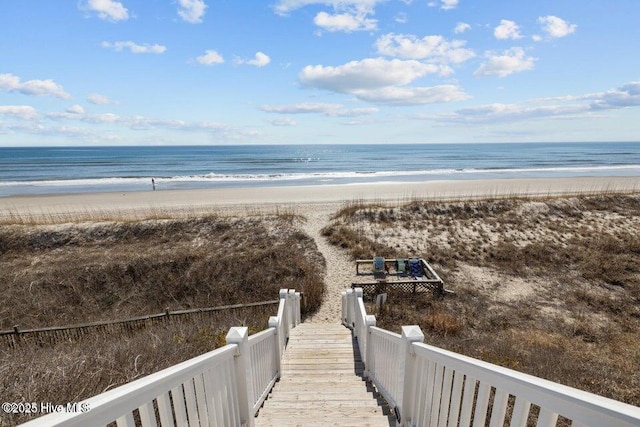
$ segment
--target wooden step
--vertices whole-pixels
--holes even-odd
[[[339,324],[307,324],[303,323],[290,331],[289,340],[282,361],[281,379],[276,385],[260,410],[256,419],[256,426],[359,426],[387,426],[394,425],[393,418],[386,415],[389,411],[378,403],[382,400],[373,396],[373,387],[360,376],[364,366],[357,352],[354,353],[354,342],[350,330]]]

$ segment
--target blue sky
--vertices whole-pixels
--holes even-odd
[[[95,145],[389,143],[640,141],[640,2],[636,0],[343,0],[327,1],[305,0],[75,0],[71,1],[3,0],[0,4],[0,146]]]

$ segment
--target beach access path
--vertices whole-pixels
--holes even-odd
[[[355,271],[354,263],[349,258],[346,252],[328,243],[326,239],[321,235],[321,229],[328,224],[334,211],[320,210],[306,213],[306,221],[303,226],[303,231],[313,238],[326,263],[325,284],[325,292],[322,303],[318,311],[305,321],[312,323],[340,323],[341,317],[341,292],[349,288],[351,284],[350,279],[353,275]]]

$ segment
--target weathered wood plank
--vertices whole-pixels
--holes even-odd
[[[372,394],[373,389],[358,373],[362,372],[364,365],[359,357],[355,358],[353,341],[350,331],[340,324],[302,324],[291,331],[288,345],[283,357],[281,378],[260,410],[256,419],[256,426],[299,426],[314,425],[377,426],[389,426],[389,420],[384,411]]]

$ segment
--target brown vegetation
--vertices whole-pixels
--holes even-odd
[[[293,288],[304,292],[307,310],[315,311],[321,302],[323,260],[312,239],[300,232],[290,219],[275,216],[243,219],[211,217],[182,220],[94,223],[47,226],[4,226],[0,231],[0,281],[3,285],[3,298],[11,303],[0,306],[0,328],[8,329],[17,324],[22,328],[77,323],[96,320],[122,318],[170,310],[205,307],[276,299],[279,288]]]
[[[404,298],[390,294],[386,309],[377,316],[379,326],[397,331],[400,325],[417,324],[423,329],[428,343],[636,405],[640,405],[640,273],[640,195],[603,194],[580,197],[531,199],[518,198],[491,200],[439,202],[412,202],[400,207],[368,206],[349,206],[324,230],[330,241],[343,242],[355,258],[419,256],[428,260],[455,294],[441,299],[429,294]],[[350,232],[358,236],[349,243]]]
[[[297,216],[283,215],[236,218],[213,217],[92,223],[77,222],[53,225],[7,224],[0,227],[0,276],[5,304],[0,307],[0,328],[9,329],[18,323],[22,329],[129,317],[172,310],[216,306],[276,299],[280,288],[293,288],[303,292],[307,314],[316,311],[322,299],[324,261],[311,238],[299,231]],[[98,333],[76,342],[64,342],[51,346],[21,345],[14,348],[0,349],[0,393],[5,401],[66,403],[80,400],[203,353],[222,345],[229,327],[247,325],[252,333],[266,328],[268,316],[276,314],[277,306],[266,306],[185,318],[126,334]],[[5,416],[0,423],[10,425],[26,419]]]

